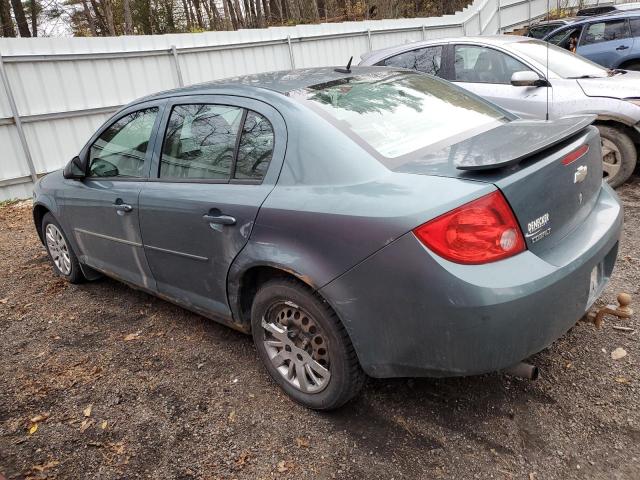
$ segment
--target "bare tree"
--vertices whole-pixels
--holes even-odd
[[[131,13],[131,9],[130,0],[123,0],[124,25],[124,31],[125,35],[129,35],[133,34],[133,21]]]
[[[16,37],[16,32],[11,15],[11,10],[9,0],[0,0],[0,23],[2,26],[2,36],[7,37]]]
[[[22,37],[31,37],[29,27],[21,0],[11,0],[12,5],[14,14],[20,35]]]

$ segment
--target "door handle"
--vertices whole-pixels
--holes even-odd
[[[229,225],[233,225],[236,223],[236,219],[232,216],[220,214],[216,215],[205,214],[202,218],[206,222],[210,224]]]
[[[617,47],[616,50],[625,50],[631,47],[625,45],[621,45]]]
[[[117,204],[113,204],[114,209],[118,212],[128,213],[132,211],[134,209],[131,205],[123,203],[115,203]]]

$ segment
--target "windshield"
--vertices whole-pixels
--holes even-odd
[[[548,52],[549,70],[564,78],[597,77],[607,77],[609,73],[607,69],[571,52],[546,42],[532,40],[530,41],[514,42],[509,45],[513,51],[531,59],[545,67],[547,60],[547,46]]]
[[[384,158],[396,158],[443,142],[456,143],[465,139],[480,130],[486,130],[508,120],[502,111],[448,83],[430,76],[409,72],[377,71],[371,73],[340,79],[292,92],[291,96],[301,101],[370,150],[382,157],[381,161],[385,165]]]

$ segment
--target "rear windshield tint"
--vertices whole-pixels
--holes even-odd
[[[396,162],[385,162],[385,159],[396,159],[427,148],[442,147],[461,141],[480,131],[486,130],[507,121],[504,112],[448,83],[430,76],[408,72],[376,72],[340,79],[326,83],[312,86],[300,91],[292,92],[291,96],[301,101],[370,150],[388,167]]]

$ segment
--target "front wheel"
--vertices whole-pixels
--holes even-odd
[[[254,299],[251,312],[252,334],[259,356],[273,380],[295,401],[309,408],[317,410],[330,410],[340,407],[356,395],[364,383],[365,377],[346,331],[333,310],[320,298],[308,289],[293,280],[279,280],[271,280],[259,289]]]
[[[49,212],[43,218],[41,226],[46,248],[56,273],[71,283],[80,283],[85,280],[79,262],[60,225]]]
[[[603,166],[603,177],[611,187],[616,188],[623,184],[631,175],[635,168],[637,160],[637,151],[635,145],[629,136],[618,128],[604,125],[596,125],[600,132],[602,144]]]

